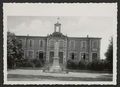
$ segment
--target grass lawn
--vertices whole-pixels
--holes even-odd
[[[8,81],[45,81],[43,80],[52,81],[50,80],[57,81],[112,81],[112,74],[110,73],[104,72],[100,72],[96,71],[98,72],[86,70],[79,70],[75,71],[77,70],[72,70],[67,74],[62,74],[58,73],[60,74],[53,73],[49,73],[41,72],[40,69],[15,69],[13,70],[8,70],[8,73],[7,77]]]
[[[80,77],[82,78],[78,77],[56,77],[50,76],[46,76],[38,75],[40,76],[30,75],[17,75],[13,74],[15,75],[8,75],[8,81],[42,81],[46,80],[51,81],[53,80],[54,82],[54,80],[59,81],[57,80],[62,81],[112,81],[112,76],[106,76],[95,78],[84,78]]]

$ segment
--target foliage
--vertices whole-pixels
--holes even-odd
[[[113,66],[113,38],[111,38],[110,43],[108,47],[107,52],[105,53],[107,64],[107,68],[111,70],[112,72]]]
[[[106,69],[107,62],[102,60],[99,60],[86,63],[85,61],[79,61],[79,63],[76,63],[76,62],[72,60],[68,60],[67,63],[67,68],[69,69],[73,69],[84,70],[88,69],[87,70],[102,71]]]
[[[88,63],[87,68],[91,70],[94,70],[101,71],[105,70],[105,63],[103,61],[97,60],[99,61],[95,61]]]
[[[37,67],[42,67],[43,66],[43,62],[38,59],[24,59],[20,62],[17,62],[17,65],[15,66],[20,67],[34,67],[32,68]]]
[[[31,63],[30,63],[28,59],[24,59],[20,62],[15,62],[17,63],[16,66],[19,67],[33,67]]]
[[[36,67],[42,67],[44,62],[38,59],[34,59],[31,61],[35,66]]]
[[[76,69],[78,65],[77,64],[76,62],[71,59],[70,58],[67,62],[67,68],[72,69]]]
[[[86,69],[86,65],[84,61],[80,61],[78,67],[78,69]]]
[[[7,33],[7,64],[8,68],[15,68],[16,64],[16,62],[21,60],[23,57],[23,51],[21,42],[17,39],[14,33],[8,32]]]

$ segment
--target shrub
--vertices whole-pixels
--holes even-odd
[[[113,69],[112,65],[113,66],[110,62],[106,61],[104,62],[105,68],[105,69],[111,71],[111,73]]]
[[[42,59],[42,61],[38,59],[31,59],[33,60],[28,59],[24,59],[21,61],[17,61],[16,64],[17,67],[42,67],[44,65],[44,61]]]
[[[29,62],[24,62],[22,66],[23,67],[34,67],[32,63],[28,61]]]
[[[100,71],[105,69],[105,65],[103,61],[94,61],[89,63],[88,62],[87,68],[91,70],[95,70],[99,71],[100,69]]]
[[[77,69],[78,66],[76,62],[71,59],[70,58],[67,62],[67,68],[70,69]]]
[[[18,65],[15,66],[20,67],[33,67],[33,66],[29,60],[28,59],[23,59],[22,61],[18,61],[16,64]]]
[[[67,61],[67,68],[70,69],[78,69],[87,70],[85,69],[91,70],[100,71],[107,70],[105,69],[112,70],[108,67],[110,67],[110,63],[102,60],[103,61],[100,60],[89,62],[88,63],[84,61],[80,61],[78,64],[74,61],[71,59]]]
[[[17,38],[15,34],[10,32],[7,32],[7,67],[12,69],[16,67],[17,64],[15,63],[17,62],[21,60],[22,60],[24,52],[23,53],[22,45],[21,41],[18,39]]]
[[[78,65],[78,69],[86,69],[86,65],[85,62],[81,61],[80,61]]]
[[[38,59],[33,59],[32,62],[34,63],[35,67],[42,67],[44,62]]]

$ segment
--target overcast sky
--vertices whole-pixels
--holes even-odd
[[[117,14],[117,8],[116,3],[112,3],[104,4],[105,3],[99,4],[95,4],[89,3],[91,4],[86,3],[88,4],[16,4],[4,4],[4,9],[5,15],[7,22],[7,29],[12,32],[13,32],[17,35],[25,35],[29,34],[31,36],[46,36],[47,34],[51,34],[54,30],[54,25],[57,21],[57,17],[60,17],[59,23],[60,22],[62,26],[61,28],[61,32],[66,35],[66,34],[71,37],[86,37],[88,34],[90,38],[91,37],[98,37],[102,38],[101,41],[101,58],[103,59],[105,58],[104,54],[106,51],[109,43],[110,37],[115,35],[116,34],[117,24],[116,20]]]

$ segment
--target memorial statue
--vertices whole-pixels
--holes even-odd
[[[50,67],[50,72],[61,72],[62,69],[61,68],[59,62],[59,42],[57,40],[55,43],[54,52],[53,63],[51,69]]]

